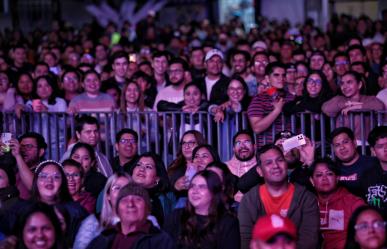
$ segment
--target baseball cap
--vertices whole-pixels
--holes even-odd
[[[255,50],[259,48],[265,50],[267,50],[267,46],[265,42],[261,41],[256,41],[252,46],[253,50]]]
[[[252,234],[252,239],[255,240],[267,241],[279,234],[286,234],[296,240],[297,235],[297,231],[296,227],[290,219],[281,217],[281,216],[274,214],[271,215],[267,215],[259,218],[254,226]]]
[[[224,55],[223,54],[220,50],[216,49],[212,49],[208,51],[205,57],[205,61],[206,61],[212,58],[213,56],[218,55],[222,60],[224,59]]]

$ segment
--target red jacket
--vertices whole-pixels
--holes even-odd
[[[350,218],[354,210],[360,206],[365,205],[364,201],[360,198],[352,194],[343,187],[339,187],[328,199],[322,199],[321,196],[318,196],[318,202],[320,210],[320,227],[321,233],[324,239],[323,246],[324,249],[342,249],[344,248],[347,235],[347,226]]]

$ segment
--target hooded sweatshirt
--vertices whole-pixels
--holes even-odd
[[[347,190],[343,187],[340,187],[326,199],[321,198],[321,196],[318,196],[318,202],[320,210],[320,229],[324,240],[323,245],[323,249],[342,249],[344,248],[347,235],[347,228],[349,220],[354,210],[360,206],[365,205],[364,201],[360,198],[352,194]]]

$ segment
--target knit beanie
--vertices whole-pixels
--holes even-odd
[[[132,182],[121,188],[117,198],[116,208],[116,212],[118,213],[118,209],[119,203],[121,200],[123,198],[129,195],[133,195],[138,196],[143,198],[148,208],[148,210],[151,210],[151,203],[149,195],[147,190],[141,186],[136,183]]]

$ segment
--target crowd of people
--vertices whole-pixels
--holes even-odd
[[[75,138],[66,137],[66,122],[55,130],[48,125],[38,129],[33,122],[25,133],[0,142],[0,248],[72,248],[76,249],[109,248],[197,248],[264,249],[268,248],[311,249],[386,249],[387,151],[387,126],[383,125],[383,116],[377,127],[369,110],[383,112],[387,107],[387,11],[383,11],[383,20],[373,21],[367,17],[333,16],[324,33],[309,20],[297,29],[291,28],[287,22],[280,23],[262,18],[258,27],[246,31],[238,19],[216,26],[207,22],[183,24],[177,28],[159,27],[153,14],[138,24],[135,38],[129,23],[119,28],[110,23],[105,29],[90,23],[78,30],[55,21],[50,32],[37,30],[24,36],[18,31],[5,33],[0,40],[0,108],[3,113],[13,112],[16,120],[27,113],[40,114],[42,119],[52,120],[51,112],[75,116]],[[165,125],[174,120],[160,120],[156,113],[172,111],[188,113],[208,112],[213,122],[221,124],[217,134],[231,141],[214,146],[198,126],[201,117],[178,120],[179,150],[168,166],[154,150],[145,150],[140,138],[157,139],[159,125]],[[321,130],[329,134],[329,148],[334,156],[320,158],[317,151],[326,145],[320,142],[322,136],[306,127],[304,134],[305,143],[287,150],[286,141],[296,136],[281,120],[300,113],[321,124]],[[122,126],[113,131],[116,157],[108,158],[100,144],[106,137],[102,125],[96,117],[85,113],[115,112],[122,116]],[[156,125],[148,130],[141,129],[143,120],[140,116],[128,116],[142,112],[156,112],[149,122]],[[233,125],[245,111],[249,120],[248,130]],[[48,156],[47,151],[59,146],[59,158]],[[360,154],[358,147],[361,143],[369,148],[369,155]],[[223,160],[219,155],[231,150],[234,156],[229,160]],[[336,125],[324,121],[325,117],[337,118]],[[110,38],[118,33],[121,38],[118,42]],[[130,119],[139,125],[124,123]]]

